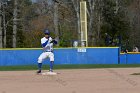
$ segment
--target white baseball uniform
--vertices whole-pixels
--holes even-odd
[[[50,37],[49,38],[44,37],[41,39],[41,44],[43,44],[46,43],[46,45],[43,47],[43,53],[39,56],[39,58],[38,58],[38,63],[42,63],[43,60],[47,58],[50,58],[50,61],[54,61],[54,54],[53,54],[53,43],[50,42],[52,41],[52,38]],[[47,43],[46,43],[47,42]]]

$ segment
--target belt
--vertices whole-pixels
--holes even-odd
[[[53,52],[51,51],[44,51],[47,52]]]

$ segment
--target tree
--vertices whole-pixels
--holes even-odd
[[[0,17],[2,21],[1,22],[4,23],[0,25],[1,28],[6,27],[6,33],[3,37],[2,35],[0,38],[2,38],[6,35],[6,47],[14,47],[11,45],[15,44],[16,47],[40,47],[40,38],[42,38],[43,34],[43,29],[48,28],[51,32],[54,38],[58,36],[60,44],[61,47],[65,47],[72,46],[72,42],[75,40],[80,40],[80,14],[79,5],[81,0],[37,0],[37,2],[32,3],[31,0],[15,0],[11,0],[10,5],[6,6],[5,9],[5,23],[3,20],[4,17]],[[105,44],[104,40],[105,36],[105,32],[106,33],[110,36],[111,43],[115,45],[112,46],[118,46],[118,42],[122,41],[123,45],[130,45],[124,43],[128,41],[129,37],[134,38],[135,36],[135,38],[132,43],[132,39],[130,40],[131,46],[134,44],[139,45],[139,35],[138,37],[140,27],[136,24],[139,24],[139,10],[138,12],[139,6],[138,1],[132,0],[86,0],[87,1],[88,29],[88,36],[89,46],[104,46]],[[17,11],[15,6],[14,5],[15,1],[17,1],[18,5],[17,6]],[[13,40],[13,35],[17,42],[14,43]],[[4,38],[0,42],[4,43],[5,42]],[[1,33],[4,33],[4,29],[2,29]],[[17,19],[18,20],[13,20],[13,18]],[[2,25],[6,23],[6,26]],[[128,36],[127,33],[131,33]],[[14,34],[13,34],[13,30],[14,30]],[[17,32],[16,34],[15,36],[15,32]]]
[[[79,10],[80,4],[80,0],[71,0],[74,7],[77,19],[76,22],[77,20],[77,26],[78,36],[78,40],[80,40],[81,36],[80,38],[81,33],[80,28],[80,8]]]
[[[139,12],[140,6],[140,1],[138,0],[131,0],[131,1],[128,6],[127,9],[128,18],[130,23],[131,29],[130,34],[129,32],[129,37],[132,39],[129,40],[129,44],[131,47],[132,48],[135,46],[140,47],[140,38],[139,40],[140,36],[139,37],[140,33],[140,10]]]
[[[16,48],[17,44],[17,6],[18,4],[17,0],[15,0],[14,3],[13,17],[13,48]]]
[[[8,0],[1,0],[0,3],[0,47],[3,48],[3,47],[6,48],[6,40],[7,42],[6,38],[7,30],[7,26],[8,22],[6,18],[7,17],[6,14],[7,16],[7,11],[6,11],[8,6],[9,6],[10,1]]]
[[[95,9],[96,1],[98,0],[87,0],[87,7],[88,21],[88,33],[89,39],[88,37],[89,41],[89,44],[87,44],[91,46],[95,45],[95,40],[96,42],[95,37],[95,33],[94,24],[95,20],[94,19]]]
[[[24,18],[21,17],[25,16],[23,12],[27,9],[25,7],[30,4],[31,4],[31,1],[29,0],[12,0],[7,7],[5,11],[6,11],[6,21],[7,37],[7,43],[6,47],[24,47],[24,38],[23,34],[24,35],[23,33],[25,25],[24,24],[24,20],[25,22]]]
[[[116,45],[116,41],[115,41],[118,36],[122,37],[122,39],[123,41],[121,42],[125,42],[129,38],[127,34],[129,31],[130,27],[128,22],[126,18],[126,13],[125,15],[124,9],[122,5],[119,5],[122,7],[118,9],[116,7],[116,2],[115,2],[112,0],[107,0],[105,1],[104,2],[103,11],[102,11],[104,19],[104,25],[102,27],[102,32],[104,33],[108,33],[112,38],[112,44],[115,45]],[[121,0],[119,3],[122,4]]]
[[[3,46],[2,39],[2,16],[1,11],[2,5],[0,1],[0,48],[4,47]]]

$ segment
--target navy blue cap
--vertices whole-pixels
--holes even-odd
[[[45,35],[50,35],[50,33],[48,29],[45,29],[44,32]]]

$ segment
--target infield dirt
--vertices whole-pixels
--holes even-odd
[[[140,93],[140,75],[131,75],[129,74],[136,73],[140,73],[140,68],[107,68],[103,69],[80,69],[60,70],[56,70],[54,71],[60,73],[60,74],[52,76],[42,75],[36,75],[35,71],[0,71],[0,93]]]

